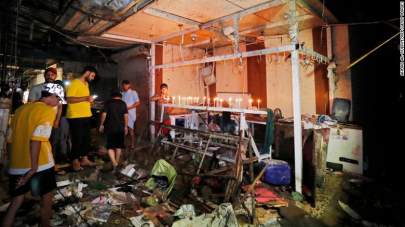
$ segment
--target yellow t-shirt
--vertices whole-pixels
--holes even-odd
[[[11,125],[11,138],[12,146],[10,157],[10,165],[9,172],[10,174],[21,175],[30,170],[31,164],[30,141],[40,141],[41,143],[38,162],[38,172],[54,167],[54,161],[51,146],[49,142],[49,138],[51,134],[53,124],[56,114],[55,109],[42,102],[35,102],[33,103],[26,104],[17,109]]]
[[[72,104],[68,104],[67,108],[66,117],[69,118],[78,118],[91,117],[92,115],[90,102],[84,101],[86,102],[80,102]],[[82,82],[82,81],[78,79],[74,79],[68,87],[66,96],[69,97],[79,97],[88,96],[91,94],[90,93],[87,82],[86,84]]]

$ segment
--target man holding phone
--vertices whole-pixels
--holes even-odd
[[[88,153],[90,149],[90,145],[91,139],[90,135],[91,125],[91,118],[92,114],[91,109],[91,104],[94,100],[94,97],[90,95],[89,83],[95,79],[98,70],[91,66],[85,66],[80,77],[71,81],[66,94],[68,103],[66,117],[69,123],[71,135],[71,140],[72,146],[70,154],[72,163],[72,169],[77,172],[83,168],[80,166],[90,166],[94,165],[88,158]]]

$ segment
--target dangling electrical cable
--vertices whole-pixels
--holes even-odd
[[[15,34],[14,51],[14,65],[17,66],[18,61],[17,57],[18,51],[18,23],[19,15],[21,0],[18,0],[17,3],[17,13],[15,25]],[[14,75],[14,79],[15,77],[16,79],[17,67],[15,67]]]

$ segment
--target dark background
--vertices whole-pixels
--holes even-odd
[[[404,172],[400,167],[405,165],[403,159],[405,135],[403,131],[404,119],[404,96],[404,85],[405,77],[399,77],[399,36],[398,36],[371,54],[351,68],[353,104],[353,120],[363,127],[364,151],[366,170],[365,175],[381,180],[389,184],[402,184],[397,180],[396,175]],[[353,62],[394,35],[399,32],[399,20],[392,20],[399,17],[399,1],[392,0],[382,1],[348,0],[324,0],[325,4],[341,23],[349,23],[383,21],[387,22],[358,25],[349,25],[349,31],[351,62]]]

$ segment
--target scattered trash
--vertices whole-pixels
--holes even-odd
[[[62,181],[56,182],[57,187],[63,187],[71,184],[74,183],[69,180],[66,180]]]
[[[275,201],[283,199],[280,197],[275,193],[269,189],[264,187],[257,187],[256,189],[255,187],[256,201],[260,203],[265,203],[271,201]]]
[[[361,218],[361,216],[355,211],[346,204],[339,200],[338,201],[339,206],[342,208],[343,212],[344,211],[351,217],[356,220],[360,220]]]
[[[134,167],[135,167],[135,164],[130,164],[128,165],[123,169],[121,171],[122,174],[131,178],[132,176],[135,172],[136,171]]]
[[[182,219],[187,218],[191,218],[196,216],[195,210],[193,205],[191,204],[184,204],[175,212],[174,216],[176,216]]]
[[[104,205],[108,203],[109,201],[109,200],[106,196],[102,195],[101,195],[93,200],[92,201],[91,203],[95,205]]]
[[[179,220],[173,223],[172,227],[187,227],[191,226],[206,227],[238,227],[239,225],[234,212],[232,205],[229,203],[223,203],[210,214],[203,214],[199,216],[191,218],[192,219],[187,218]]]
[[[138,215],[140,216],[132,217],[130,218],[131,224],[136,227],[143,227],[147,226],[150,227],[154,227],[154,224],[143,215]]]
[[[177,173],[174,167],[166,161],[162,159],[160,159],[155,163],[153,167],[150,175],[152,176],[145,184],[145,185],[148,189],[152,190],[158,187],[161,188],[164,186],[163,179],[167,177],[167,187],[165,187],[164,191],[166,195],[163,197],[167,197],[173,188],[177,174]]]
[[[259,224],[267,226],[277,224],[280,217],[277,210],[271,209],[265,209],[261,207],[257,207],[259,208],[256,208],[256,216],[259,223]]]
[[[92,214],[91,218],[97,221],[105,223],[106,222],[107,222],[111,214],[112,210],[111,205],[105,204],[107,205],[104,205],[94,206],[92,210]]]
[[[298,201],[300,202],[304,200],[304,198],[302,194],[298,192],[295,192],[295,191],[291,193],[292,197],[292,198],[294,201]]]

